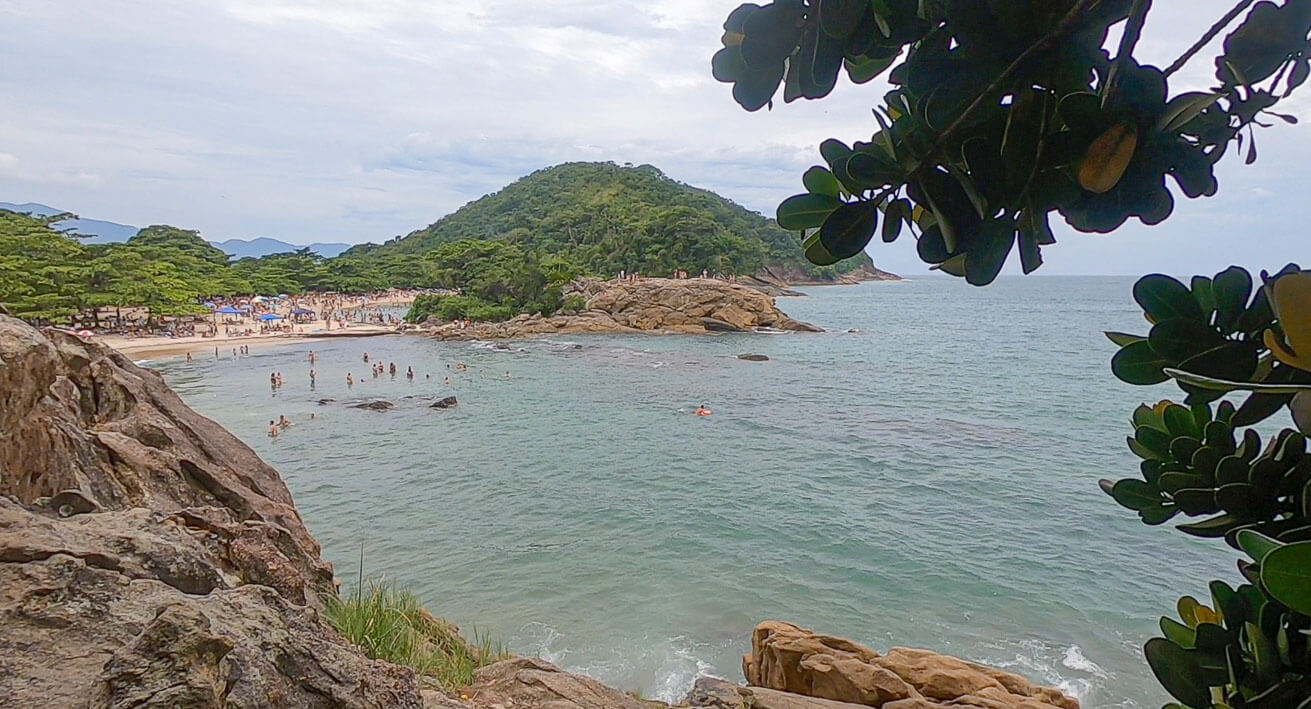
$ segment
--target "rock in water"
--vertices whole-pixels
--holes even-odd
[[[895,648],[886,655],[844,639],[818,634],[787,623],[768,621],[757,626],[752,637],[752,652],[743,658],[743,669],[748,685],[843,702],[889,709],[930,709],[960,706],[1029,709],[1078,709],[1078,702],[1055,689],[1037,686],[1017,675],[924,650]]]
[[[362,409],[376,411],[386,411],[395,407],[391,402],[380,400],[353,404],[350,408]]]
[[[153,707],[421,707],[418,683],[412,670],[369,659],[335,632],[317,610],[334,591],[331,566],[320,559],[318,542],[307,531],[276,471],[227,431],[186,407],[155,372],[139,368],[120,353],[56,330],[38,330],[0,314],[0,560],[0,703],[6,706]]]
[[[458,403],[456,396],[448,396],[433,403],[429,408],[444,409],[454,408]]]
[[[762,362],[769,361],[770,357],[760,354],[739,354],[737,358],[740,360],[758,362]]]

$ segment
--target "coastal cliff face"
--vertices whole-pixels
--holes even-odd
[[[637,333],[702,334],[710,332],[745,332],[761,328],[818,333],[820,328],[794,320],[779,310],[771,297],[753,288],[712,279],[672,279],[644,278],[636,281],[581,279],[565,290],[564,297],[579,296],[585,304],[577,313],[549,317],[523,315],[501,323],[480,323],[466,329],[453,324],[430,323],[424,328],[429,335],[445,339],[507,339],[538,335],[592,333]]]
[[[227,431],[186,407],[156,373],[135,366],[120,353],[55,330],[39,330],[0,314],[0,695],[8,707],[419,707],[422,701],[413,671],[367,658],[322,620],[318,609],[333,590],[332,575],[276,471]]]
[[[150,708],[154,707],[484,709],[658,709],[670,705],[641,699],[533,658],[515,658],[484,667],[457,700],[434,691],[410,669],[369,659],[325,622],[319,610],[335,591],[331,573],[276,471],[227,431],[188,408],[154,372],[140,368],[116,351],[54,330],[38,330],[0,313],[0,697],[5,707]],[[885,655],[841,639],[818,635],[785,623],[766,622],[757,627],[743,665],[749,687],[703,677],[680,706],[710,709],[943,709],[962,706],[1026,709],[1078,709],[1076,701],[1014,675],[925,651],[895,649]],[[594,297],[614,299],[632,290],[602,287]]]

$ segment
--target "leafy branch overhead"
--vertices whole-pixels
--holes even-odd
[[[1239,26],[1226,36],[1216,62],[1215,84],[1202,90],[1172,91],[1168,79],[1205,41],[1165,71],[1136,62],[1132,53],[1151,10],[1150,0],[778,0],[768,5],[742,4],[727,17],[721,51],[711,61],[716,79],[733,84],[733,98],[750,112],[771,105],[781,88],[784,102],[823,98],[833,91],[842,73],[858,85],[885,75],[891,87],[873,113],[879,128],[867,142],[826,141],[819,149],[825,164],[806,172],[806,193],[783,201],[778,210],[779,225],[801,232],[806,255],[815,264],[832,264],[860,253],[877,234],[888,243],[911,231],[923,261],[979,286],[993,281],[1016,246],[1026,274],[1042,265],[1041,247],[1055,243],[1049,219],[1056,211],[1077,231],[1111,233],[1132,217],[1150,226],[1170,217],[1177,193],[1192,199],[1217,193],[1214,167],[1232,145],[1245,149],[1248,163],[1257,157],[1253,127],[1270,125],[1265,119],[1296,120],[1271,110],[1311,76],[1311,0],[1256,3]],[[1114,56],[1107,49],[1108,33],[1118,22],[1126,25]],[[1241,16],[1247,0],[1215,25],[1217,33]]]

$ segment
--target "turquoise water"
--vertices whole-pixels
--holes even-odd
[[[355,578],[362,543],[366,571],[410,584],[441,616],[647,697],[679,698],[701,671],[738,680],[750,630],[761,619],[783,619],[880,647],[921,646],[1012,669],[1080,696],[1086,707],[1153,707],[1164,700],[1139,650],[1180,594],[1204,595],[1206,579],[1234,577],[1232,555],[1167,528],[1146,528],[1098,490],[1097,478],[1129,476],[1137,467],[1123,443],[1132,406],[1173,393],[1120,385],[1108,372],[1114,347],[1099,334],[1103,329],[1144,330],[1127,278],[1004,278],[986,290],[945,279],[807,290],[811,297],[779,300],[787,313],[835,331],[827,335],[583,336],[515,343],[509,353],[478,344],[397,337],[271,347],[239,360],[155,362],[191,405],[233,430],[283,473],[311,529],[344,580]],[[400,367],[401,377],[372,380],[360,358],[364,351]],[[342,401],[382,397],[398,404],[386,414],[348,409]],[[266,438],[267,421],[283,413],[297,423],[282,438]],[[418,398],[451,394],[460,397],[458,410],[434,411]],[[306,352],[319,352],[317,389],[308,388]],[[271,396],[267,377],[282,371],[287,386]],[[470,365],[446,387],[447,364]],[[744,351],[767,354],[769,363],[738,361]],[[702,402],[715,411],[708,419],[691,415]]]

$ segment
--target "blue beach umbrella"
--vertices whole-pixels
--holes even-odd
[[[237,309],[230,306],[226,306],[215,311],[215,312],[219,314],[232,315],[240,315],[243,313]]]
[[[261,321],[266,322],[283,319],[283,316],[271,313],[260,315],[257,319]]]

